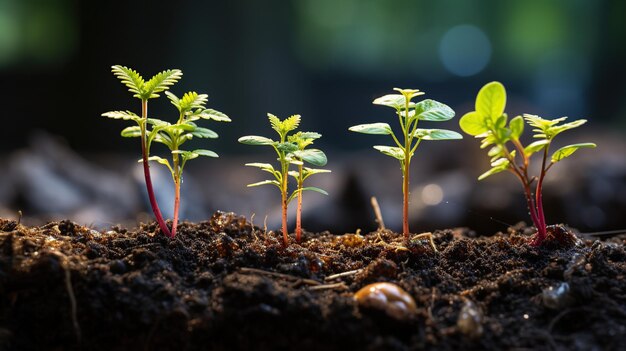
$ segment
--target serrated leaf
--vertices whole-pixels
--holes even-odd
[[[377,145],[378,146],[374,146],[374,148],[384,154],[395,158],[401,161],[405,160],[405,155],[403,150],[401,149],[402,148],[396,147]]]
[[[524,128],[524,121],[522,117],[518,116],[514,118],[509,122],[509,127],[511,131],[511,136],[515,139],[520,139],[518,138],[522,135]]]
[[[172,124],[170,123],[159,119],[151,118],[147,118],[146,121],[146,123],[150,124],[156,127],[162,127],[169,126]]]
[[[451,119],[455,116],[455,112],[448,106],[435,100],[427,99],[417,103],[414,110],[419,120],[434,121],[446,121]]]
[[[323,136],[319,133],[315,132],[300,132],[299,135],[300,138],[307,139],[313,139],[313,140],[321,138]]]
[[[141,128],[138,126],[130,126],[132,127],[128,127],[122,130],[121,135],[123,137],[141,137]]]
[[[483,134],[489,130],[485,121],[485,117],[479,113],[474,111],[465,114],[460,120],[459,124],[462,130],[466,133],[473,136],[477,136]]]
[[[597,144],[593,143],[579,143],[577,144],[573,144],[565,146],[561,148],[554,152],[551,158],[552,163],[556,163],[570,156],[580,148],[595,148]]]
[[[545,148],[550,142],[550,140],[544,139],[533,142],[524,148],[524,153],[527,157]]]
[[[579,127],[580,126],[586,123],[587,121],[583,119],[579,120],[578,120],[560,125],[555,125],[550,127],[545,130],[545,134],[551,139],[562,132],[568,130]]]
[[[415,130],[414,136],[420,139],[425,140],[451,140],[462,139],[462,135],[456,132],[448,130],[442,129],[419,129],[419,128]]]
[[[231,119],[225,114],[219,111],[212,109],[206,109],[197,115],[198,117],[205,119],[210,119],[219,122],[231,122]]]
[[[265,137],[259,136],[243,136],[238,139],[238,142],[248,145],[272,145],[276,143],[276,142],[271,139]]]
[[[483,116],[488,117],[494,120],[503,114],[506,104],[506,91],[503,85],[499,82],[494,81],[487,84],[481,88],[477,96],[475,106],[475,111]]]
[[[134,113],[130,111],[111,111],[102,114],[103,117],[106,117],[114,119],[130,120],[138,122],[142,120],[142,117],[138,116]]]
[[[112,67],[112,71],[115,76],[120,79],[123,84],[127,86],[130,92],[134,93],[134,97],[141,98],[144,88],[145,83],[143,77],[139,73],[134,70],[124,66],[116,65]]]
[[[393,133],[391,128],[389,124],[385,123],[372,123],[368,124],[362,124],[353,126],[348,129],[351,131],[365,134],[384,135],[389,135]]]
[[[200,127],[196,127],[191,133],[194,137],[203,138],[217,138],[218,134],[215,132],[209,129]]]
[[[274,180],[265,180],[260,182],[249,184],[248,183],[247,187],[254,187],[268,184],[273,185],[274,185],[280,188],[280,184],[278,181]]]
[[[155,98],[159,97],[158,93],[162,92],[166,90],[171,86],[175,84],[182,76],[182,71],[175,69],[170,70],[166,70],[158,73],[145,83],[144,87],[144,91],[142,93],[142,99]]]
[[[318,149],[309,149],[307,150],[302,150],[294,151],[293,154],[296,157],[315,166],[324,166],[327,162],[327,158],[324,152]]]

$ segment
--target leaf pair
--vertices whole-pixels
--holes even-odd
[[[130,92],[134,93],[133,96],[143,100],[146,100],[159,97],[158,93],[163,92],[176,83],[182,76],[182,72],[177,69],[163,71],[155,75],[149,80],[146,82],[141,75],[134,70],[124,66],[116,65],[112,67],[112,71],[116,77],[118,77],[128,88]]]

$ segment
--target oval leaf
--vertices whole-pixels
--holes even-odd
[[[489,83],[482,87],[477,96],[475,106],[476,112],[477,112],[484,116],[489,117],[493,120],[501,116],[504,112],[506,101],[506,91],[503,85],[499,82],[494,81]]]
[[[392,130],[389,124],[385,123],[373,123],[369,124],[363,124],[350,127],[349,130],[355,132],[366,134],[383,135],[387,135],[392,134]]]
[[[385,146],[378,145],[373,147],[384,154],[395,158],[401,161],[402,161],[406,158],[402,149],[398,147]]]
[[[511,136],[516,139],[520,139],[518,138],[522,135],[524,128],[524,121],[522,117],[518,116],[514,118],[509,122],[509,127],[511,131]]]
[[[580,148],[595,148],[597,144],[593,143],[579,143],[565,146],[555,151],[550,160],[554,163],[558,162],[570,156]]]
[[[405,107],[405,104],[406,100],[404,96],[400,94],[389,94],[383,96],[376,99],[372,102],[373,104],[386,106],[395,108],[396,109],[400,109]]]
[[[194,137],[203,138],[217,138],[219,135],[215,132],[209,129],[200,127],[196,127],[194,131],[191,133]]]
[[[274,185],[280,188],[280,185],[278,181],[274,180],[265,180],[260,182],[249,184],[248,183],[247,187],[254,187],[267,184]]]
[[[430,99],[426,99],[416,104],[415,108],[415,112],[417,115],[419,120],[436,121],[446,121],[451,119],[455,116],[455,112],[448,106],[442,103]]]
[[[485,122],[485,117],[479,113],[475,111],[464,114],[465,115],[460,119],[459,124],[462,130],[466,133],[470,135],[475,136],[482,134],[488,131],[488,128]]]
[[[215,157],[215,158],[219,157],[218,154],[212,151],[204,149],[195,149],[197,150],[193,150],[192,152],[200,156],[211,157]]]
[[[462,139],[462,135],[456,132],[448,130],[442,129],[416,129],[414,136],[420,139],[425,140],[449,140]]]
[[[546,139],[543,140],[535,141],[524,148],[524,155],[529,156],[543,149],[546,145],[550,143],[550,141]]]
[[[314,191],[325,195],[329,195],[325,190],[315,187],[305,187],[300,190],[302,191]]]
[[[318,149],[310,149],[306,150],[302,150],[296,151],[292,154],[304,161],[316,166],[324,166],[327,162],[327,158],[324,152]]]
[[[132,127],[128,127],[122,130],[121,135],[123,137],[140,137],[141,135],[141,130],[139,126],[130,126]]]
[[[268,138],[260,136],[243,136],[238,139],[238,142],[248,145],[272,145],[276,142]]]

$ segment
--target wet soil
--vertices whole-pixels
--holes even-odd
[[[253,226],[243,217],[218,212],[208,222],[180,224],[179,234],[172,241],[159,233],[155,224],[146,224],[132,230],[116,227],[103,233],[67,221],[53,222],[41,227],[27,227],[8,220],[0,220],[0,350],[282,350],[393,350],[416,349],[457,350],[626,350],[626,236],[603,241],[575,241],[550,240],[539,249],[528,245],[530,230],[520,226],[489,236],[481,236],[467,229],[452,229],[433,232],[436,253],[426,240],[403,241],[402,236],[388,231],[359,234],[304,233],[303,241],[284,247],[276,234]],[[352,295],[365,285],[377,282],[392,282],[413,296],[418,311],[400,319],[381,309],[359,305]]]

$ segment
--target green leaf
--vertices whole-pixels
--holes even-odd
[[[489,83],[482,87],[477,96],[475,106],[476,112],[480,113],[482,116],[489,117],[493,120],[501,116],[504,112],[506,101],[506,91],[503,85],[499,82],[494,82]]]
[[[549,138],[553,138],[557,135],[564,131],[579,127],[587,122],[586,120],[582,119],[583,120],[578,120],[560,125],[552,126],[548,128],[545,132],[545,133]]]
[[[524,121],[522,117],[518,116],[514,118],[509,122],[509,127],[511,131],[511,136],[515,139],[520,139],[518,138],[522,135],[524,128]]]
[[[102,116],[114,119],[131,120],[138,122],[142,120],[142,117],[137,116],[136,114],[130,111],[111,111],[109,112],[103,113]]]
[[[401,161],[404,161],[405,157],[404,151],[401,148],[397,147],[386,146],[376,145],[378,146],[374,146],[374,148],[384,154],[395,158]]]
[[[303,170],[306,176],[311,175],[322,173],[331,173],[331,170],[323,169],[316,169],[305,167],[304,166]]]
[[[246,163],[245,166],[260,168],[261,169],[269,172],[272,173],[274,172],[274,166],[268,163]]]
[[[218,134],[215,132],[209,129],[200,127],[196,127],[191,133],[194,137],[203,138],[217,138]]]
[[[320,188],[314,187],[304,187],[299,191],[312,191],[320,193],[325,195],[329,195],[326,191]]]
[[[121,135],[123,137],[141,137],[141,128],[138,126],[131,126],[122,130]]]
[[[417,115],[419,120],[434,121],[446,121],[451,119],[455,116],[455,112],[448,106],[442,103],[430,99],[426,99],[417,103],[415,107],[415,112]]]
[[[580,148],[595,148],[597,144],[593,143],[579,143],[577,144],[573,144],[565,146],[561,148],[554,152],[551,158],[552,163],[556,163],[570,156]]]
[[[399,109],[405,107],[405,105],[406,99],[404,95],[400,94],[389,94],[375,99],[372,103],[377,105],[381,105],[396,108],[394,109]]]
[[[373,123],[367,124],[356,125],[349,128],[350,131],[366,134],[383,135],[388,135],[393,133],[391,128],[389,124],[385,123]]]
[[[462,130],[466,133],[470,135],[475,136],[485,133],[489,130],[485,121],[485,117],[479,113],[475,111],[467,113],[460,119],[459,124]]]
[[[296,157],[304,161],[316,166],[324,166],[327,162],[327,158],[324,152],[318,149],[310,149],[306,150],[302,150],[294,151],[293,154]]]
[[[420,91],[417,89],[409,89],[393,88],[394,91],[398,91],[399,92],[409,100],[417,96],[424,95],[425,93]]]
[[[218,154],[210,150],[202,149],[196,149],[192,151],[192,152],[200,156],[211,157],[215,158],[219,157]]]
[[[265,137],[259,136],[243,136],[238,139],[238,142],[248,145],[272,145],[276,143],[276,142],[271,139]]]
[[[321,138],[323,136],[319,133],[315,132],[299,132],[299,137],[305,139],[313,139],[313,140]]]
[[[212,109],[206,109],[197,115],[201,118],[206,119],[210,119],[219,122],[231,122],[231,119],[225,114],[219,111]]]
[[[147,118],[146,121],[146,123],[150,124],[156,127],[164,127],[169,126],[172,124],[170,123],[159,119],[151,118]]]
[[[482,180],[494,174],[499,173],[508,169],[510,165],[510,163],[508,159],[504,158],[500,158],[491,163],[492,168],[478,177],[478,180]]]
[[[278,181],[274,180],[265,180],[260,182],[249,184],[248,183],[247,187],[254,187],[268,184],[273,185],[274,185],[280,188],[280,184]]]
[[[527,157],[545,148],[550,142],[550,140],[544,139],[533,142],[524,148],[524,153]]]
[[[282,143],[278,143],[276,146],[277,149],[282,152],[288,153],[292,153],[298,150],[298,146],[291,142],[286,142]]]
[[[176,69],[171,70],[166,70],[156,74],[150,80],[145,83],[141,98],[143,99],[156,98],[160,96],[157,94],[166,90],[171,86],[175,84],[182,76],[182,71]]]
[[[414,136],[420,139],[425,140],[449,140],[462,139],[462,135],[456,132],[448,130],[442,129],[419,129],[419,128],[415,130]]]
[[[120,79],[123,84],[127,86],[129,91],[134,94],[133,96],[141,99],[144,92],[144,86],[145,82],[141,75],[132,69],[124,66],[116,65],[112,67],[112,71],[115,76]]]

